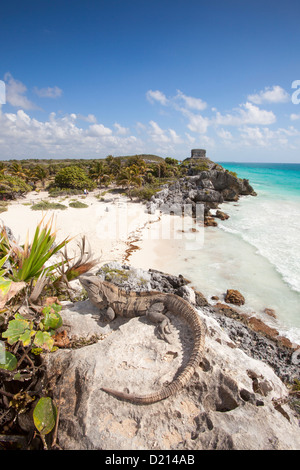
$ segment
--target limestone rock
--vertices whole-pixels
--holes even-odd
[[[247,180],[243,180],[231,173],[227,171],[221,166],[205,158],[205,164],[199,166],[199,160],[195,166],[195,159],[188,159],[184,162],[187,169],[187,176],[180,178],[175,182],[153,195],[147,205],[147,209],[151,214],[156,210],[169,213],[173,212],[180,215],[185,205],[190,204],[195,215],[196,211],[196,205],[201,204],[204,206],[204,211],[206,214],[211,209],[217,209],[218,205],[225,201],[237,201],[241,195],[257,195]]]
[[[223,449],[252,450],[282,449],[300,450],[300,437],[298,423],[290,408],[283,404],[276,408],[273,401],[287,396],[287,389],[269,366],[246,355],[220,326],[217,321],[205,314],[203,310],[197,310],[206,325],[207,332],[204,356],[187,387],[168,399],[150,405],[140,406],[118,400],[100,390],[103,386],[140,393],[147,393],[158,389],[167,381],[172,380],[178,369],[186,364],[191,347],[191,336],[185,324],[178,318],[172,315],[170,344],[157,338],[154,327],[142,317],[126,320],[118,318],[111,326],[105,326],[90,308],[89,301],[85,302],[62,311],[64,322],[69,325],[69,335],[72,339],[74,323],[76,336],[80,331],[107,332],[108,336],[94,344],[77,349],[64,349],[46,355],[45,364],[52,379],[52,386],[56,399],[61,391],[60,420],[58,430],[58,443],[63,449],[144,450],[197,449],[202,450]]]

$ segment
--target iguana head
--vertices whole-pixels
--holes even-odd
[[[80,276],[79,279],[82,285],[87,292],[90,301],[100,309],[108,308],[108,303],[106,298],[101,287],[102,283],[100,278],[96,276],[90,275],[86,275],[84,276]]]

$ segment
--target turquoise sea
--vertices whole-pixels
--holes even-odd
[[[226,262],[234,266],[237,274],[235,281],[248,296],[248,300],[253,309],[262,313],[265,307],[274,309],[283,332],[296,341],[300,340],[300,194],[300,164],[266,163],[221,163],[224,168],[237,173],[238,177],[248,179],[256,192],[256,197],[249,196],[240,198],[239,203],[224,203],[221,208],[230,215],[229,219],[219,223],[218,228],[227,236],[225,244],[229,249],[232,258]]]
[[[224,168],[236,172],[239,177],[248,179],[257,193],[257,198],[241,198],[238,210],[234,210],[231,204],[232,221],[222,225],[223,230],[230,229],[235,230],[236,234],[255,247],[261,255],[265,257],[281,275],[286,284],[293,290],[300,293],[300,252],[299,248],[300,234],[300,164],[244,163],[221,163]]]

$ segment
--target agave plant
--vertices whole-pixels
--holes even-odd
[[[57,267],[57,263],[46,266],[47,261],[54,255],[60,251],[71,239],[67,238],[57,245],[55,244],[56,232],[53,228],[53,217],[46,223],[44,223],[44,217],[37,226],[34,235],[33,240],[30,244],[28,231],[24,246],[20,246],[14,241],[9,239],[5,228],[2,229],[2,240],[0,243],[0,255],[7,256],[11,264],[11,272],[9,276],[12,280],[28,282],[41,276],[47,275]]]
[[[98,263],[98,259],[91,259],[92,255],[89,247],[86,246],[86,239],[84,235],[78,245],[80,252],[79,256],[76,258],[70,258],[67,251],[67,247],[65,246],[64,250],[61,251],[61,255],[63,259],[62,263],[57,267],[59,275],[53,284],[55,288],[57,286],[63,281],[69,288],[69,282],[75,279],[81,275],[89,271]]]

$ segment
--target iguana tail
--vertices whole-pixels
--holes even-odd
[[[152,394],[144,395],[138,395],[121,392],[109,388],[101,387],[102,390],[118,398],[138,404],[150,404],[164,399],[176,393],[186,385],[194,373],[196,366],[198,366],[202,356],[204,348],[205,332],[205,327],[196,311],[188,302],[174,294],[164,294],[163,300],[167,308],[174,314],[179,315],[187,321],[194,335],[194,346],[189,360],[186,366],[176,379],[159,391]]]

